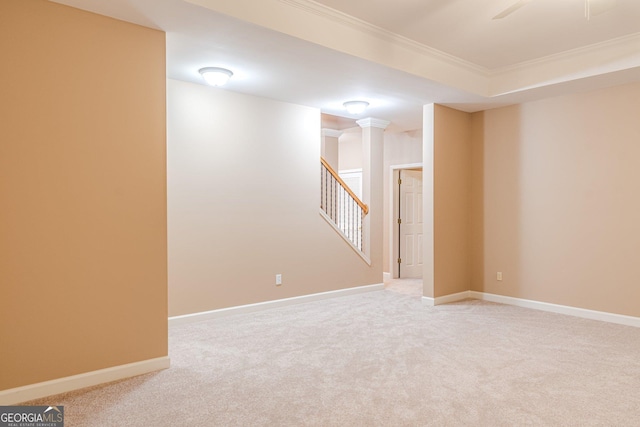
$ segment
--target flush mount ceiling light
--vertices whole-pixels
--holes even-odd
[[[229,79],[234,75],[230,70],[222,68],[214,67],[206,67],[199,70],[199,72],[203,77],[208,84],[212,86],[222,86],[227,83]]]
[[[348,101],[343,104],[343,105],[347,110],[350,114],[361,114],[369,105],[369,103],[365,101]]]

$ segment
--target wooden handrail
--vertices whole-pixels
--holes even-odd
[[[367,215],[369,210],[368,206],[357,197],[349,187],[341,178],[337,172],[333,169],[323,157],[321,157],[321,162],[327,169],[330,173],[341,185],[348,193],[361,208],[362,208],[364,215]]]

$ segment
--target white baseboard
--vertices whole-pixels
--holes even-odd
[[[460,301],[466,299],[472,298],[470,295],[470,291],[464,291],[459,293],[451,294],[435,298],[434,305],[445,304]]]
[[[423,303],[428,306],[434,306],[458,301],[470,298],[492,302],[516,306],[578,317],[587,319],[596,320],[636,327],[640,327],[640,317],[636,317],[592,310],[525,299],[474,291],[464,291],[459,293],[434,298],[426,297],[422,297]]]
[[[469,291],[469,297],[476,299],[528,308],[589,319],[630,326],[640,327],[640,317],[636,317],[606,312],[591,310],[568,306],[517,298],[475,291]]]
[[[170,364],[170,360],[168,356],[156,358],[113,367],[43,382],[0,391],[0,405],[11,405],[71,391],[127,378],[151,372],[169,368]]]
[[[391,273],[387,272],[383,272],[383,282],[385,283],[391,280]]]
[[[460,301],[465,299],[472,298],[469,293],[471,291],[465,291],[457,293],[434,298],[422,296],[422,300],[423,304],[430,306],[434,306]]]
[[[337,290],[282,299],[220,309],[184,315],[169,317],[169,327],[183,324],[218,318],[231,315],[250,313],[275,308],[328,299],[338,297],[368,292],[383,290],[384,284],[376,284]]]

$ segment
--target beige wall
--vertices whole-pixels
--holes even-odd
[[[587,93],[560,97],[487,111],[473,118],[474,177],[483,183],[474,186],[474,223],[482,229],[474,229],[474,249],[474,269],[473,290],[640,317],[640,264],[638,260],[640,249],[640,170],[638,166],[640,157],[640,84],[636,83]],[[504,281],[497,282],[496,271],[504,272]]]
[[[169,292],[170,316],[272,300],[381,282],[382,271],[381,264],[371,268],[344,242],[319,214],[320,162],[320,112],[315,109],[173,80],[168,80],[168,160]],[[275,274],[283,274],[283,286],[275,286]]]
[[[165,34],[45,1],[3,0],[0,4],[0,50],[3,64],[0,68],[0,240],[0,389],[6,389],[167,355],[167,313],[165,151]]]
[[[433,167],[434,269],[434,297],[437,297],[469,290],[471,278],[470,263],[470,256],[471,156],[471,118],[470,114],[435,104],[434,109],[434,163]]]

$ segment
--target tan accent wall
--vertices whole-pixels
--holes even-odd
[[[0,50],[2,57],[0,80],[0,389],[7,389],[167,355],[166,186],[165,145],[165,38],[163,33],[42,0],[3,0],[0,4]]]
[[[473,290],[640,317],[640,262],[640,197],[640,119],[640,84],[636,83],[582,94],[564,96],[497,109],[474,115],[473,121],[474,231],[474,268]],[[503,281],[496,281],[497,271],[503,272]]]
[[[320,198],[320,151],[321,135],[320,110],[169,79],[168,85],[168,204],[169,274],[169,312],[172,316],[285,298],[382,282],[382,263],[369,267],[336,233],[319,214]],[[275,274],[282,274],[283,285],[275,286]]]
[[[447,295],[469,290],[471,278],[470,261],[470,252],[471,160],[471,118],[470,114],[439,105],[434,105],[433,145],[433,205],[434,285],[433,292],[435,297]]]

